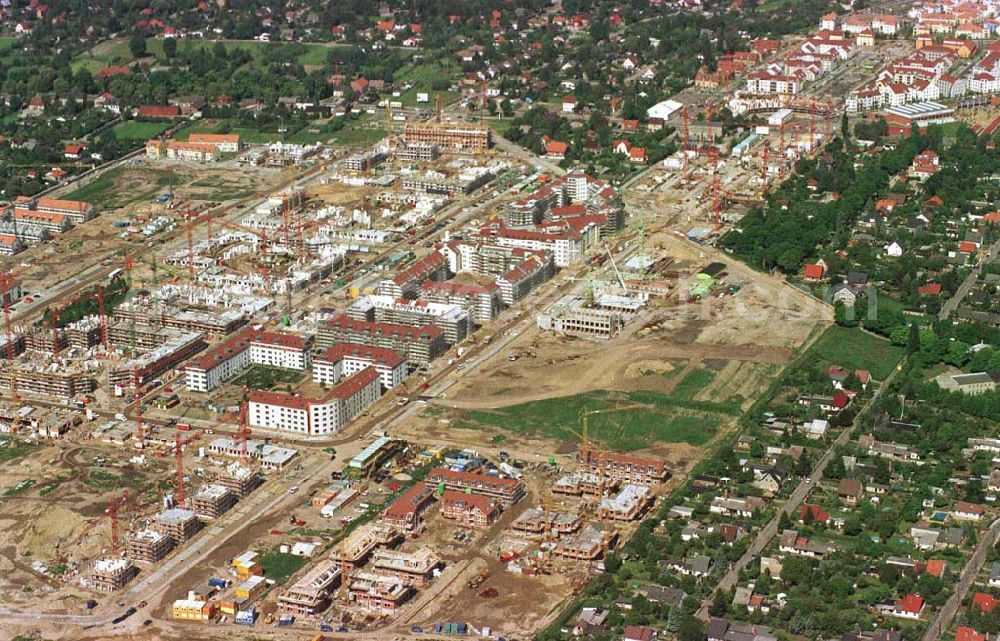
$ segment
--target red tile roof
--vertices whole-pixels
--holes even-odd
[[[393,369],[406,362],[402,354],[394,350],[349,343],[338,343],[325,351],[321,359],[327,362],[334,363],[345,357],[351,357],[382,365]]]
[[[992,612],[996,608],[1000,601],[996,599],[990,594],[982,592],[977,592],[974,596],[972,603],[973,607],[979,608],[981,612],[988,614]]]

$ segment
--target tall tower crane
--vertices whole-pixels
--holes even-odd
[[[183,505],[185,501],[184,475],[183,464],[183,447],[198,439],[198,434],[182,440],[180,433],[178,431],[175,435],[176,480],[177,505]]]

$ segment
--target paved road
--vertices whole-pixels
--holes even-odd
[[[985,562],[988,552],[997,542],[1000,531],[1000,517],[991,524],[987,532],[982,536],[975,551],[962,570],[956,588],[945,604],[937,613],[934,619],[923,635],[922,641],[935,641],[940,636],[941,632],[947,629]]]
[[[769,522],[764,526],[743,556],[729,568],[711,594],[707,596],[697,614],[700,619],[706,621],[710,618],[708,612],[715,593],[720,590],[728,591],[735,585],[741,573],[763,550],[777,534],[782,513],[792,515],[806,498],[813,487],[821,480],[826,467],[834,457],[837,448],[847,444],[853,430],[853,426],[844,429],[833,442],[813,468],[811,476],[801,481],[783,505]],[[889,385],[899,370],[898,367],[881,385],[859,414],[864,415],[866,410],[875,402]]]
[[[939,320],[946,320],[955,310],[972,288],[977,280],[984,264],[996,260],[1000,252],[1000,239],[992,245],[988,251],[968,275],[956,291],[953,297],[944,304],[939,312]]]

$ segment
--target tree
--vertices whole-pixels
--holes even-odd
[[[850,132],[847,114],[846,115],[846,111],[842,114],[841,123],[841,135],[845,144],[849,143],[850,137]]]
[[[691,615],[687,615],[681,620],[678,632],[679,641],[704,641],[706,632],[703,623],[697,618]]]
[[[166,38],[163,42],[163,48],[164,54],[168,59],[172,59],[176,57],[177,51],[177,43],[175,38]]]
[[[910,335],[906,342],[906,351],[911,354],[913,354],[920,351],[920,326],[915,323],[910,323]]]
[[[146,39],[142,36],[137,34],[131,37],[129,41],[129,49],[134,59],[135,58],[140,58],[145,56],[147,52],[146,43]]]

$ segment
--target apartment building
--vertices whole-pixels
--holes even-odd
[[[395,577],[379,575],[372,572],[358,571],[351,577],[348,592],[349,600],[359,606],[372,611],[388,614],[395,613],[413,593],[413,588],[400,579]]]
[[[174,544],[170,536],[162,532],[152,529],[144,529],[128,534],[125,539],[127,558],[137,562],[154,563],[166,557],[173,548]]]
[[[643,486],[651,486],[667,480],[667,470],[665,464],[658,460],[605,451],[591,450],[586,452],[579,452],[577,456],[577,465],[580,472],[599,476],[607,481]]]
[[[427,584],[433,576],[434,570],[440,565],[441,561],[437,554],[428,548],[422,548],[412,553],[408,553],[396,550],[380,549],[374,551],[371,558],[370,565],[374,573],[379,575],[397,578],[412,586],[421,587]]]
[[[499,284],[493,283],[485,285],[469,284],[450,281],[443,282],[433,281],[426,281],[422,286],[420,291],[422,299],[434,303],[444,305],[459,305],[464,309],[473,323],[480,326],[492,322],[502,309],[501,290]]]
[[[421,482],[413,485],[393,501],[380,515],[381,522],[394,527],[402,531],[412,531],[420,525],[423,513],[430,507],[434,499],[434,492],[431,484]]]
[[[322,397],[313,399],[280,392],[255,390],[251,392],[248,405],[249,425],[309,436],[323,436],[337,433],[350,421],[377,401],[381,395],[381,380],[378,371],[372,367],[368,367],[337,384]]]
[[[525,490],[523,485],[520,481],[510,478],[502,478],[474,473],[457,471],[441,468],[433,468],[428,475],[425,481],[431,485],[443,485],[445,489],[485,496],[497,500],[505,509],[518,501],[524,496]]]
[[[221,153],[238,153],[242,146],[241,136],[237,134],[192,133],[187,140],[192,143],[214,145]]]
[[[92,564],[89,575],[90,586],[96,591],[110,593],[123,589],[137,573],[137,569],[129,559],[104,558],[97,560]]]
[[[338,343],[314,359],[312,373],[313,381],[321,384],[332,385],[338,383],[344,376],[351,376],[368,367],[373,367],[378,371],[382,387],[386,389],[392,389],[402,383],[407,378],[407,367],[406,360],[400,352],[394,350],[349,343]]]
[[[436,281],[446,280],[450,275],[446,258],[440,252],[434,251],[413,263],[390,279],[381,281],[378,288],[378,294],[398,298],[416,298],[423,283],[429,280]]]
[[[444,518],[455,521],[462,527],[475,528],[487,527],[492,524],[501,513],[501,506],[498,501],[488,496],[476,494],[470,494],[453,490],[445,490],[441,498],[441,513]]]
[[[72,225],[71,219],[68,215],[60,213],[45,211],[31,210],[21,207],[15,207],[13,213],[13,219],[17,224],[26,223],[45,230],[51,234],[58,234],[66,231],[70,229]]]
[[[436,145],[439,149],[456,152],[470,152],[479,153],[487,151],[492,145],[492,132],[489,127],[483,125],[452,123],[423,122],[421,123],[409,123],[405,126],[402,139],[405,144],[416,143],[426,143],[432,145]]]
[[[202,525],[194,511],[182,508],[171,508],[162,511],[154,517],[153,528],[169,536],[175,545],[185,542],[194,536],[201,529]]]
[[[241,373],[253,364],[303,371],[311,365],[311,351],[314,338],[285,333],[245,329],[210,348],[206,353],[185,366],[187,386],[190,391],[209,392],[223,382]]]
[[[195,513],[201,518],[211,520],[218,518],[235,506],[238,497],[227,487],[220,484],[209,484],[201,487],[192,498],[192,507]]]
[[[309,571],[280,593],[277,599],[279,609],[286,613],[303,616],[313,615],[322,612],[329,604],[330,593],[336,580],[341,576],[340,564],[331,559],[324,559],[315,564]]]
[[[394,350],[404,355],[411,370],[427,364],[447,350],[448,346],[446,342],[444,332],[438,327],[428,324],[416,327],[395,323],[360,321],[351,318],[346,315],[341,315],[329,320],[320,328],[317,337],[319,347],[328,348],[339,342],[363,345]]]
[[[78,224],[91,219],[96,215],[95,209],[91,203],[82,201],[41,197],[42,198],[20,197],[15,202],[16,206],[30,211],[51,213],[66,216],[71,223]]]
[[[414,327],[418,327],[429,324],[442,329],[446,343],[450,345],[460,342],[466,338],[469,332],[469,313],[459,305],[434,303],[423,299],[416,300],[380,295],[371,295],[358,298],[347,310],[348,316],[359,321],[402,324]]]

